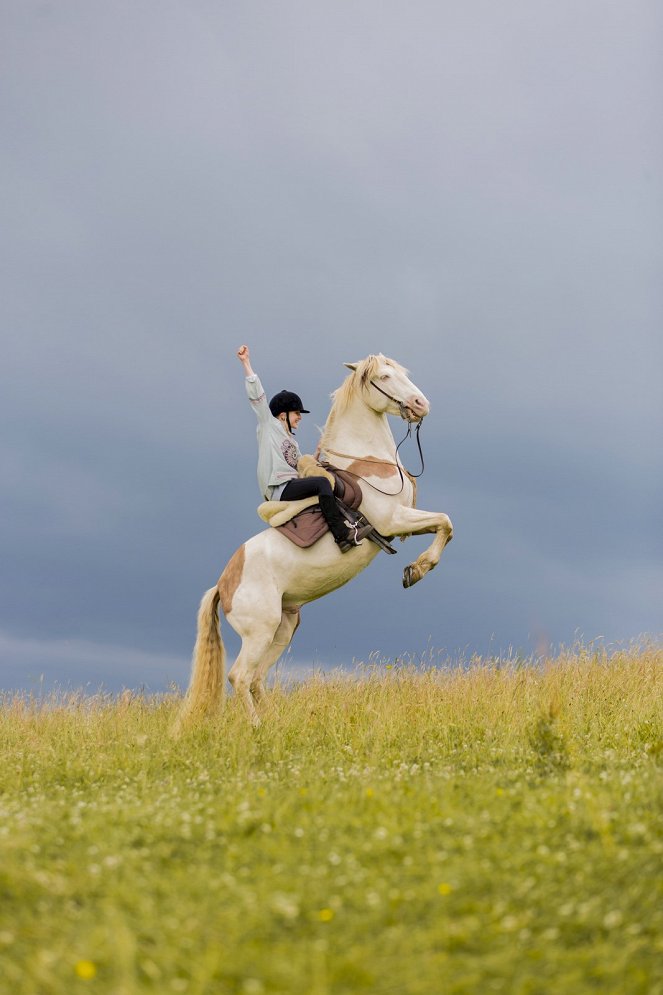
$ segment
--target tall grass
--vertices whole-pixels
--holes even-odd
[[[89,991],[132,995],[145,992],[230,993],[622,992],[663,993],[663,901],[661,796],[663,748],[663,650],[653,644],[612,654],[580,648],[534,665],[475,660],[453,671],[388,663],[365,668],[359,676],[317,677],[271,690],[262,728],[253,730],[233,697],[217,717],[175,740],[169,734],[180,696],[4,697],[0,729],[0,991],[26,995]]]

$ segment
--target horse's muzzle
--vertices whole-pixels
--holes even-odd
[[[430,405],[427,399],[422,396],[414,395],[407,399],[404,406],[406,415],[408,421],[413,421],[417,422],[422,420],[430,412]]]

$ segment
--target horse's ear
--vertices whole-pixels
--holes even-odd
[[[355,371],[357,370],[359,364],[357,363],[344,363],[343,365],[354,372]]]

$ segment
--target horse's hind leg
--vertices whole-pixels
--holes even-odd
[[[260,724],[260,719],[256,710],[251,688],[256,679],[263,658],[271,647],[278,624],[268,629],[263,624],[258,628],[253,626],[251,631],[243,635],[241,649],[227,677],[244,706],[250,721],[256,726]]]
[[[249,688],[256,702],[261,703],[265,697],[265,690],[264,681],[269,670],[276,662],[289,645],[300,622],[300,614],[299,609],[288,609],[283,611],[281,622],[274,636],[272,644],[263,656],[254,679]]]

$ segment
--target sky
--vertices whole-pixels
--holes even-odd
[[[259,530],[255,426],[235,351],[245,341],[268,393],[295,389],[310,411],[297,435],[303,452],[312,452],[346,363],[379,351],[405,365],[432,405],[421,432],[427,466],[419,487],[419,506],[450,515],[456,534],[436,570],[408,592],[401,587],[401,570],[428,542],[410,538],[396,557],[380,556],[352,584],[307,608],[282,673],[388,659],[469,660],[475,655],[526,655],[583,641],[615,647],[663,633],[662,497],[663,371],[663,9],[657,0],[582,1],[304,0],[3,0],[0,4],[0,336],[0,688],[9,689],[186,686],[198,602],[238,545]],[[401,449],[406,467],[417,470],[416,451]],[[239,641],[222,625],[231,659]]]

